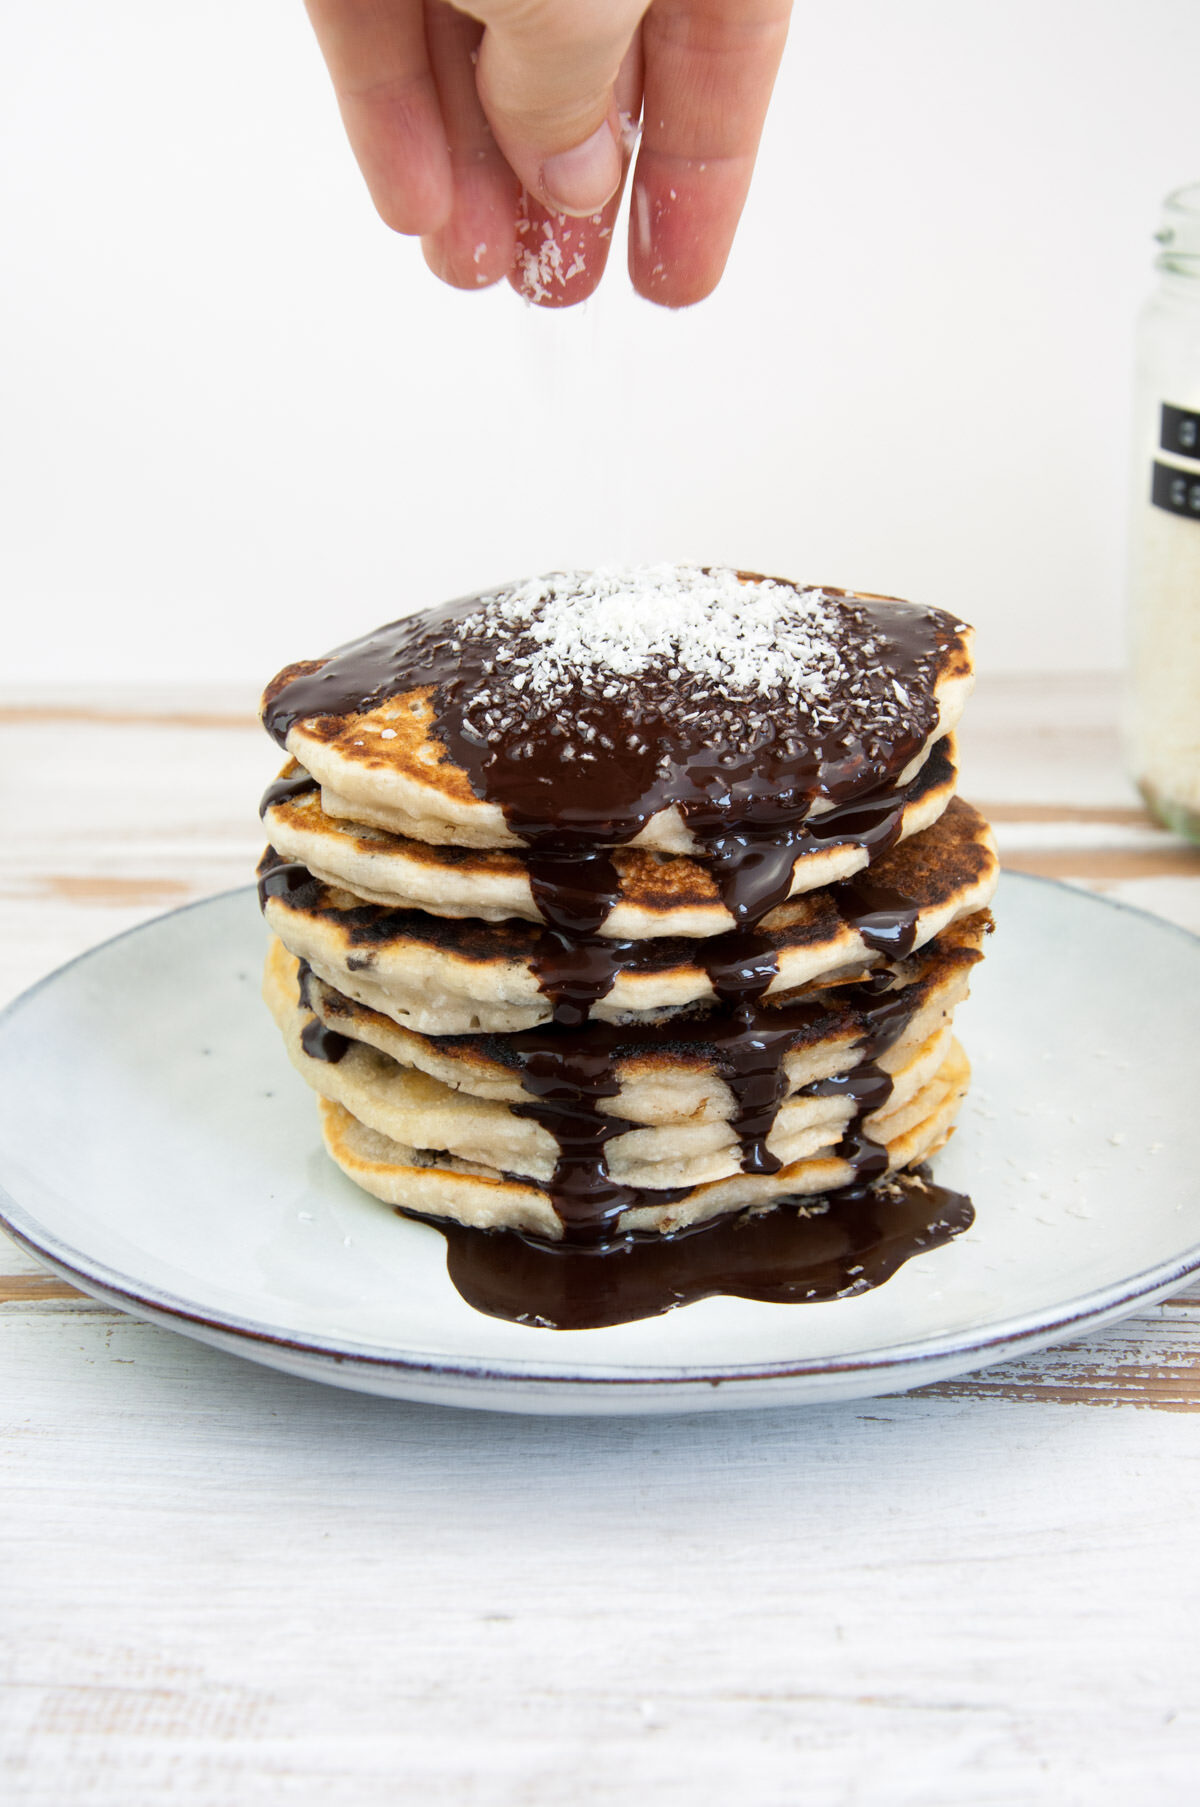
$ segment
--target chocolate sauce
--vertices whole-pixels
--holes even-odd
[[[320,660],[289,667],[267,688],[263,720],[281,746],[293,725],[305,719],[314,733],[336,735],[340,717],[370,710],[387,699],[421,690],[434,693],[434,731],[479,796],[499,806],[510,828],[539,856],[555,856],[536,880],[539,906],[550,924],[571,934],[595,934],[616,897],[611,866],[595,852],[631,841],[654,816],[675,805],[714,864],[724,899],[740,926],[751,926],[790,890],[790,866],[780,847],[807,825],[816,843],[836,832],[828,815],[808,821],[815,801],[867,810],[858,828],[877,854],[893,831],[891,788],[924,747],[937,723],[936,682],[945,657],[960,641],[960,624],[941,612],[826,589],[823,593],[838,619],[829,643],[837,674],[826,694],[813,702],[794,692],[735,698],[663,656],[639,673],[635,682],[578,684],[543,708],[526,680],[539,643],[519,621],[495,625],[479,595],[386,626]],[[561,857],[587,855],[578,868]]]
[[[731,1122],[738,1139],[742,1172],[762,1174],[777,1173],[783,1163],[765,1147],[786,1088],[782,1059],[792,1039],[787,1022],[762,1007],[762,999],[777,971],[777,956],[770,942],[743,929],[705,943],[704,962],[717,997],[727,1011],[727,1030],[721,1041],[719,1063],[736,1105]]]
[[[700,956],[719,1003],[731,1007],[752,1007],[762,998],[778,971],[777,952],[768,938],[740,930],[702,942]]]
[[[338,1032],[330,1029],[314,1016],[303,1028],[300,1039],[304,1051],[311,1057],[332,1064],[339,1062],[349,1049],[350,1043],[346,1037]]]
[[[834,888],[836,902],[843,919],[853,924],[867,948],[886,957],[902,958],[912,950],[915,942],[919,910],[908,897],[872,877],[868,870],[843,881]]]
[[[498,806],[511,830],[527,844],[533,897],[547,926],[533,961],[538,982],[553,1007],[554,1024],[536,1043],[512,1037],[533,1101],[520,1107],[550,1128],[561,1150],[550,1192],[572,1240],[603,1238],[633,1197],[606,1174],[605,1143],[629,1127],[598,1109],[617,1090],[605,1037],[587,1019],[623,967],[645,959],[640,945],[598,935],[621,890],[609,849],[631,842],[654,817],[675,806],[709,862],[736,930],[698,945],[720,1007],[704,1028],[732,1094],[743,1171],[770,1174],[781,1165],[766,1145],[786,1085],[782,1065],[791,1034],[785,1016],[762,1002],[778,970],[774,948],[755,928],[790,892],[796,858],[844,840],[876,858],[898,839],[905,805],[921,784],[897,788],[937,727],[937,677],[961,640],[961,624],[939,612],[825,589],[828,635],[812,679],[740,696],[664,654],[644,666],[634,682],[554,676],[550,688],[529,681],[541,652],[536,618],[494,612],[493,599],[472,597],[393,623],[318,660],[287,668],[264,698],[264,722],[281,746],[301,719],[316,737],[337,739],[344,718],[418,691],[433,700],[433,731],[480,798]],[[918,910],[906,899],[858,878],[836,887],[837,906],[874,952],[902,956],[913,944]],[[881,1151],[860,1132],[876,1080],[848,1075],[857,1108],[841,1148],[862,1179],[877,1171]],[[300,891],[297,870],[282,862],[260,877],[260,898]],[[377,921],[363,912],[363,933]]]
[[[551,1132],[560,1150],[549,1190],[557,1213],[563,1222],[566,1241],[602,1241],[620,1213],[639,1201],[636,1192],[613,1181],[608,1173],[604,1153],[607,1141],[629,1129],[627,1122],[601,1113],[600,1102],[617,1094],[619,1086],[611,1058],[611,1037],[567,1032],[543,1034],[530,1031],[512,1038],[524,1088],[537,1099],[514,1107],[516,1114],[536,1120]]]
[[[301,907],[315,906],[319,901],[324,888],[301,862],[286,861],[272,848],[268,848],[259,866],[257,887],[260,910],[265,908],[267,901],[274,897],[289,899]]]
[[[603,938],[575,939],[557,930],[548,930],[540,939],[532,964],[540,989],[551,1003],[554,1025],[576,1029],[587,1023],[592,1006],[609,994],[619,972],[638,959],[637,943]]]
[[[301,795],[318,789],[317,780],[301,768],[291,776],[281,776],[272,782],[263,793],[259,808],[260,819],[264,817],[270,808],[282,802],[288,802]]]
[[[863,1121],[887,1102],[893,1091],[893,1077],[871,1060],[867,1060],[845,1074],[816,1082],[805,1090],[806,1095],[826,1097],[848,1098],[853,1104],[853,1113],[837,1150],[838,1155],[853,1167],[857,1184],[869,1184],[882,1178],[887,1171],[888,1155],[886,1146],[875,1141],[866,1134]]]
[[[584,938],[595,936],[620,896],[620,881],[610,854],[605,848],[583,853],[536,849],[528,857],[528,872],[534,903],[547,926],[562,936]]]
[[[861,803],[828,812],[814,825],[793,827],[774,841],[757,841],[742,833],[714,838],[710,863],[725,905],[740,926],[735,931],[700,942],[697,952],[721,1005],[752,1005],[766,992],[777,973],[777,957],[769,942],[752,934],[755,926],[790,895],[796,857],[830,844],[857,843],[873,858],[883,856],[899,839],[904,809],[919,779],[907,791],[893,792],[867,805]],[[591,1007],[609,993],[619,973],[638,958],[638,943],[600,937],[597,932],[619,895],[619,880],[605,851],[589,855],[530,855],[530,875],[536,903],[551,928],[533,960],[539,986],[551,1002],[555,1023],[577,1025],[585,1021]],[[902,894],[860,876],[834,887],[842,918],[857,928],[869,950],[901,956],[912,949],[919,911]],[[746,1171],[775,1171],[756,1155]]]
[[[741,1170],[751,1174],[769,1174],[779,1171],[783,1162],[766,1147],[787,1087],[783,1059],[794,1038],[788,1024],[775,1022],[775,1014],[747,1004],[732,1013],[729,1032],[718,1054],[718,1065],[734,1099],[735,1109],[730,1122],[739,1142]]]
[[[970,1227],[975,1215],[968,1197],[935,1184],[924,1167],[879,1186],[863,1186],[828,1195],[828,1209],[819,1215],[801,1215],[806,1201],[784,1201],[760,1215],[739,1214],[671,1236],[628,1236],[606,1249],[587,1249],[542,1243],[510,1231],[486,1232],[427,1218],[446,1238],[448,1275],[463,1300],[483,1314],[532,1326],[576,1331],[642,1320],[711,1296],[723,1295],[771,1303],[805,1304],[853,1297],[885,1283],[910,1257],[943,1245]]]
[[[791,895],[796,860],[839,844],[858,845],[873,859],[881,857],[899,840],[905,807],[922,787],[922,773],[907,788],[897,791],[890,786],[881,794],[866,801],[852,800],[805,822],[786,826],[770,838],[741,831],[727,834],[711,830],[692,813],[688,823],[700,839],[723,902],[739,927],[751,928]]]
[[[296,976],[299,1002],[303,1008],[315,1013],[313,995],[313,973],[310,963],[305,959],[299,959]]]
[[[302,1029],[300,1038],[303,1051],[312,1058],[335,1064],[343,1058],[352,1042],[343,1034],[329,1027],[314,1013]],[[313,975],[307,960],[300,960],[297,972],[299,1002],[306,1010],[313,1011],[312,983]]]

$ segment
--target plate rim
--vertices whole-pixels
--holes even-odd
[[[100,1296],[136,1317],[166,1317],[193,1338],[207,1331],[236,1339],[239,1344],[291,1353],[344,1369],[351,1366],[392,1374],[494,1385],[541,1385],[587,1391],[616,1387],[685,1390],[742,1382],[798,1381],[851,1374],[894,1374],[963,1358],[999,1359],[1032,1340],[1051,1341],[1104,1319],[1146,1298],[1168,1296],[1200,1269],[1200,1240],[1172,1259],[1063,1302],[1053,1313],[1030,1313],[996,1321],[979,1334],[956,1332],[843,1356],[816,1356],[770,1363],[707,1366],[639,1363],[625,1369],[609,1363],[513,1358],[504,1360],[439,1357],[404,1349],[382,1350],[343,1339],[293,1337],[240,1314],[206,1312],[181,1296],[137,1280],[59,1239],[20,1205],[0,1179],[0,1224],[18,1245],[93,1296]],[[116,944],[165,921],[254,892],[250,883],[189,901],[106,938],[41,977],[0,1009],[0,1038],[13,1017],[47,987]],[[1200,948],[1200,934],[1140,907],[1042,875],[1005,871],[1005,882],[1053,888],[1088,906],[1131,915]]]

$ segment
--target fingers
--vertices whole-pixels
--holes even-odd
[[[620,186],[623,166],[620,123],[614,92],[621,66],[649,0],[471,0],[470,11],[487,25],[476,72],[481,100],[502,152],[534,202],[551,212],[584,218],[602,209]]]
[[[645,62],[644,135],[635,173],[631,208],[629,263],[633,285],[643,296],[671,307],[690,305],[710,293],[722,275],[749,186],[761,131],[786,37],[790,0],[656,0],[644,22],[642,36]]]
[[[519,185],[498,147],[478,97],[474,75],[474,58],[482,33],[481,25],[442,0],[425,0],[426,41],[440,103],[449,156],[453,194],[450,216],[438,230],[422,239],[425,258],[433,272],[450,285],[467,289],[486,286],[509,274],[513,267]]]
[[[306,7],[331,75],[348,138],[378,212],[389,226],[401,233],[432,234],[444,224],[452,208],[454,185],[437,92],[426,47],[422,0],[306,0]]]
[[[645,135],[636,170],[630,232],[629,272],[638,292],[669,307],[687,305],[710,293],[722,273],[747,192],[763,121],[786,35],[790,0],[568,0],[469,0],[454,0],[305,0],[355,153],[380,216],[397,231],[422,234],[430,267],[456,287],[484,286],[508,271],[519,290],[542,305],[562,305],[590,295],[604,267],[625,158],[620,115],[638,110],[623,99],[640,44],[645,52]],[[514,219],[520,185],[527,191],[520,217]]]

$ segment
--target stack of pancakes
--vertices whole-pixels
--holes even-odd
[[[289,666],[267,687],[262,714],[290,760],[262,802],[270,845],[260,867],[260,898],[272,933],[264,991],[296,1068],[319,1095],[326,1147],[339,1166],[370,1193],[410,1213],[601,1246],[635,1231],[669,1233],[733,1212],[879,1183],[921,1162],[947,1139],[969,1075],[950,1023],[981,950],[998,865],[986,822],[956,795],[954,728],[971,687],[970,629],[950,615],[896,601],[710,569],[653,566],[629,571],[555,574],[407,618],[321,659]]]

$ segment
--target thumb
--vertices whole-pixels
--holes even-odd
[[[587,216],[601,209],[619,187],[623,171],[621,127],[613,92],[618,71],[650,0],[470,0],[468,10],[486,24],[475,74],[480,98],[501,151],[526,190],[552,212]]]

